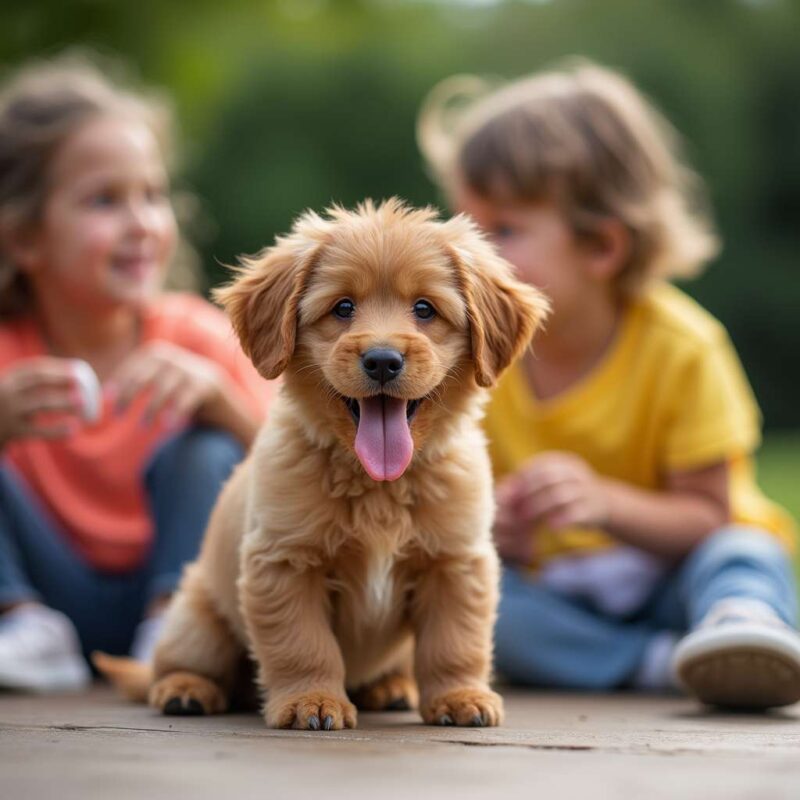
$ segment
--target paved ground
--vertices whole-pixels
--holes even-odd
[[[642,800],[670,798],[797,800],[800,796],[800,705],[765,716],[703,713],[688,700],[671,698],[506,693],[508,720],[503,728],[488,730],[425,727],[413,713],[361,714],[359,730],[323,733],[266,730],[257,714],[201,718],[162,717],[147,708],[127,704],[102,687],[86,696],[43,698],[0,695],[0,799],[5,800],[87,800],[91,798],[197,800],[280,800],[284,798],[409,798],[416,800],[455,798],[576,798]]]

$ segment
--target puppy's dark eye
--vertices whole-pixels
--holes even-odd
[[[343,319],[347,319],[352,317],[355,311],[355,305],[353,301],[347,298],[346,298],[339,301],[334,307],[332,313],[338,318]]]
[[[430,302],[426,300],[421,299],[416,301],[413,307],[413,312],[417,319],[424,320],[429,320],[436,316],[436,310]]]

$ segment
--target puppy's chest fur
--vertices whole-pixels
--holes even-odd
[[[452,548],[451,525],[443,526],[439,517],[453,518],[452,504],[466,494],[474,473],[475,455],[468,447],[458,449],[434,469],[424,461],[416,461],[399,481],[377,484],[367,476],[352,454],[335,445],[317,445],[300,459],[280,465],[266,460],[263,469],[271,473],[263,485],[268,487],[270,502],[264,510],[268,519],[273,507],[284,512],[285,494],[278,487],[291,485],[307,487],[302,502],[297,502],[283,518],[274,545],[296,559],[298,553],[306,553],[309,561],[324,570],[334,630],[341,642],[348,641],[358,649],[365,647],[368,640],[384,640],[408,626],[408,598],[412,598],[421,574],[445,550]],[[469,508],[460,508],[457,514],[464,521],[455,527],[462,533],[474,529]]]
[[[349,564],[343,564],[329,577],[329,587],[331,594],[335,628],[339,629],[348,638],[359,639],[367,635],[376,635],[380,631],[399,626],[405,616],[404,599],[404,585],[407,579],[402,563],[392,554],[379,554],[371,553],[355,559]]]
[[[371,493],[344,501],[349,507],[349,522],[342,531],[343,540],[329,574],[329,583],[338,624],[353,629],[352,634],[358,635],[357,627],[366,632],[396,626],[404,615],[404,599],[410,579],[408,557],[409,548],[418,536],[412,515],[405,505],[384,493]]]

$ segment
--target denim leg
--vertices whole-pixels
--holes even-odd
[[[234,468],[244,458],[244,449],[231,435],[216,429],[205,427],[194,427],[169,440],[156,453],[146,471],[144,482],[155,524],[156,536],[149,562],[147,593],[148,600],[172,592],[178,583],[184,565],[197,557],[211,511],[222,487]]]
[[[66,614],[76,626],[85,652],[100,648],[112,653],[126,653],[135,624],[141,614],[142,600],[141,577],[136,575],[107,575],[94,570],[71,545],[68,539],[27,486],[6,466],[0,469],[0,602],[7,604],[27,600],[36,600]]]
[[[20,549],[20,544],[35,544],[39,542],[46,552],[50,552],[50,545],[58,542],[51,523],[8,467],[0,466],[0,607],[26,601],[42,601],[42,597],[29,574],[27,554]],[[61,551],[56,547],[54,557],[57,561]],[[23,530],[32,531],[24,536],[20,535]]]
[[[601,615],[538,585],[519,571],[504,566],[502,576],[501,597],[495,633],[495,663],[499,672],[514,683],[553,687],[594,690],[610,689],[624,685],[639,666],[644,651],[656,631],[645,623],[620,622]]]
[[[689,629],[696,626],[715,602],[727,597],[742,597],[760,600],[768,604],[786,623],[795,626],[797,622],[797,600],[794,576],[790,556],[773,536],[759,529],[740,526],[728,526],[706,538],[687,558],[680,569],[679,589],[686,612]]]

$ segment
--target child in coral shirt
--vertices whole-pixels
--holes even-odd
[[[222,312],[197,296],[166,293],[160,288],[178,238],[164,157],[164,108],[148,98],[114,86],[89,64],[65,57],[22,69],[0,93],[0,686],[43,691],[81,688],[90,677],[85,654],[95,649],[146,657],[158,629],[160,610],[176,584],[183,564],[196,555],[210,509],[223,481],[242,456],[263,417],[272,390],[241,353]]]

